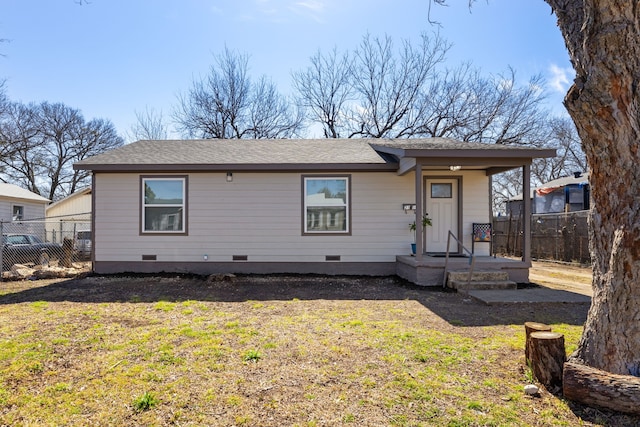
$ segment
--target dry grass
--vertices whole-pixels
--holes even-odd
[[[308,426],[361,425],[371,426],[596,425],[633,423],[638,420],[572,405],[545,391],[533,399],[523,394],[527,373],[523,366],[524,320],[552,323],[555,330],[563,332],[569,349],[575,348],[588,307],[581,305],[551,307],[521,306],[488,307],[478,304],[464,304],[459,295],[409,286],[396,279],[291,277],[237,278],[230,282],[211,283],[197,278],[91,278],[75,281],[0,283],[0,425],[195,425]]]

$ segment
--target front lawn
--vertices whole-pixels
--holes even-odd
[[[569,352],[575,348],[588,307],[582,305],[489,307],[476,303],[464,303],[460,295],[409,286],[396,279],[292,277],[242,277],[213,283],[197,278],[111,278],[91,277],[77,281],[0,283],[0,425],[35,425],[320,426],[348,425],[373,426],[579,425],[583,419],[595,425],[634,420],[568,404],[562,399],[543,391],[539,397],[528,397],[522,392],[529,374],[524,365],[524,320],[551,323],[554,330],[564,333]]]

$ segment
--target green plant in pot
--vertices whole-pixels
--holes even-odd
[[[414,242],[412,243],[411,244],[412,254],[414,255],[416,252],[416,223],[414,220],[413,222],[409,224],[409,228],[413,233],[414,238]],[[422,225],[423,229],[428,226],[432,226],[432,221],[430,217],[429,219],[428,213],[425,213],[422,218]]]

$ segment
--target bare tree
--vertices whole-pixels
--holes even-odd
[[[0,119],[3,117],[9,107],[9,99],[7,95],[6,94],[6,80],[0,80]]]
[[[9,103],[4,116],[0,124],[0,138],[2,142],[2,155],[0,159],[2,166],[2,182],[15,183],[37,194],[41,194],[39,186],[39,177],[44,174],[45,160],[40,144],[41,138],[36,105],[24,105],[20,103]]]
[[[253,87],[251,102],[249,104],[246,130],[238,137],[258,139],[275,138],[288,138],[296,135],[300,129],[303,122],[302,111],[292,107],[290,102],[284,97],[278,93],[275,85],[263,75]]]
[[[60,198],[61,195],[68,195],[78,190],[83,187],[90,185],[90,172],[86,170],[75,170],[70,167],[73,163],[118,147],[122,146],[124,142],[123,138],[119,136],[115,127],[111,121],[99,118],[90,120],[80,127],[75,139],[71,143],[67,153],[70,158],[69,162],[65,162],[64,174],[63,178],[60,182],[61,186],[60,190],[52,193],[52,199]]]
[[[87,171],[73,171],[74,162],[122,145],[123,141],[117,134],[112,123],[101,119],[97,119],[86,122],[79,110],[71,108],[61,103],[44,103],[37,105],[33,104],[25,105],[18,103],[12,103],[8,116],[0,123],[0,134],[8,151],[0,160],[3,167],[2,179],[6,182],[13,182],[52,200],[56,200],[75,191],[81,186],[90,184]]]
[[[526,85],[518,85],[515,71],[511,69],[504,75],[486,77],[468,63],[455,68],[441,70],[440,66],[450,45],[438,36],[429,37],[423,33],[419,48],[406,41],[397,53],[390,37],[376,38],[366,35],[350,60],[347,55],[340,56],[335,49],[326,56],[319,52],[311,58],[311,67],[292,76],[300,101],[311,113],[311,120],[322,125],[325,137],[340,137],[346,128],[348,137],[450,137],[465,141],[510,144],[542,145],[547,141],[546,122],[548,114],[543,107],[544,94],[540,89],[543,82],[541,76],[533,76]]]
[[[216,57],[216,63],[210,69],[209,75],[203,80],[195,80],[192,87],[187,94],[179,97],[179,105],[173,115],[181,132],[188,137],[229,139],[227,138],[277,138],[288,137],[297,132],[301,126],[300,115],[292,111],[285,99],[278,93],[274,84],[263,77],[254,85],[248,74],[248,57],[225,49],[224,53]]]
[[[547,122],[549,138],[545,145],[556,149],[557,156],[553,158],[537,159],[533,162],[531,170],[532,178],[538,183],[542,183],[559,178],[572,175],[575,172],[587,172],[586,158],[581,146],[581,142],[578,136],[575,126],[568,116],[550,118]]]
[[[468,62],[454,69],[446,69],[438,74],[437,78],[431,80],[429,86],[422,90],[411,114],[414,116],[415,126],[412,135],[422,137],[459,137],[465,134],[465,130],[472,128],[476,107],[482,100],[472,95],[470,88],[475,87],[471,82],[478,82],[483,81],[478,70],[473,68]]]
[[[408,41],[404,41],[397,59],[395,55],[392,40],[388,36],[382,39],[366,35],[354,55],[352,79],[355,92],[358,94],[358,103],[352,114],[352,128],[350,136],[356,136],[376,138],[409,136],[416,123],[407,120],[413,117],[410,113],[427,81],[435,76],[435,67],[443,61],[450,45],[436,34],[432,39],[423,33],[420,46],[415,49]]]
[[[431,86],[424,91],[416,105],[416,127],[413,136],[427,136],[450,137],[465,141],[504,144],[515,144],[540,145],[545,142],[547,112],[543,107],[544,95],[539,89],[543,82],[541,76],[533,76],[525,87],[517,84],[515,70],[509,69],[509,75],[483,77],[478,69],[474,69],[470,64],[464,64],[458,68],[446,71],[433,80]]]
[[[493,214],[496,215],[502,213],[506,213],[506,208],[507,202],[523,194],[522,177],[522,170],[515,169],[492,176],[491,180],[492,188],[492,204]]]
[[[335,47],[329,54],[324,55],[319,51],[310,58],[311,64],[306,70],[297,72],[292,74],[294,88],[296,89],[300,102],[310,113],[311,121],[321,124],[325,138],[340,138],[342,129],[347,126],[346,107],[347,102],[353,99],[353,90],[350,78],[352,71],[351,59],[348,54],[339,55]]]
[[[533,76],[526,86],[517,86],[515,72],[510,68],[510,74],[506,76],[501,75],[496,78],[490,79],[487,85],[480,84],[481,90],[474,94],[479,98],[484,96],[484,110],[478,109],[477,120],[473,130],[464,139],[501,144],[523,144],[539,146],[545,142],[547,133],[545,127],[547,112],[542,106],[544,98],[539,88],[544,84],[541,76]]]
[[[135,124],[131,126],[130,139],[135,140],[141,140],[145,139],[152,140],[160,140],[168,138],[168,125],[165,121],[162,111],[157,112],[152,108],[147,107],[144,112],[135,111],[136,119],[137,120]]]

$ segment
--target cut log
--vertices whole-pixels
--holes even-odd
[[[530,366],[530,359],[531,361],[530,352],[530,337],[531,333],[536,332],[544,331],[551,332],[551,327],[545,324],[536,322],[525,322],[524,326],[525,326],[526,337],[525,348],[525,357],[527,366]]]
[[[62,257],[60,261],[62,266],[66,268],[72,267],[72,259],[74,243],[72,238],[64,238],[62,246]]]
[[[629,414],[640,415],[640,377],[629,376],[610,373],[569,360],[564,366],[563,387],[564,398],[587,405]]]
[[[554,332],[543,331],[539,332],[532,332],[530,336],[530,358],[531,367],[534,377],[549,390],[562,386],[563,368],[566,358],[566,352],[564,342],[564,335]]]

